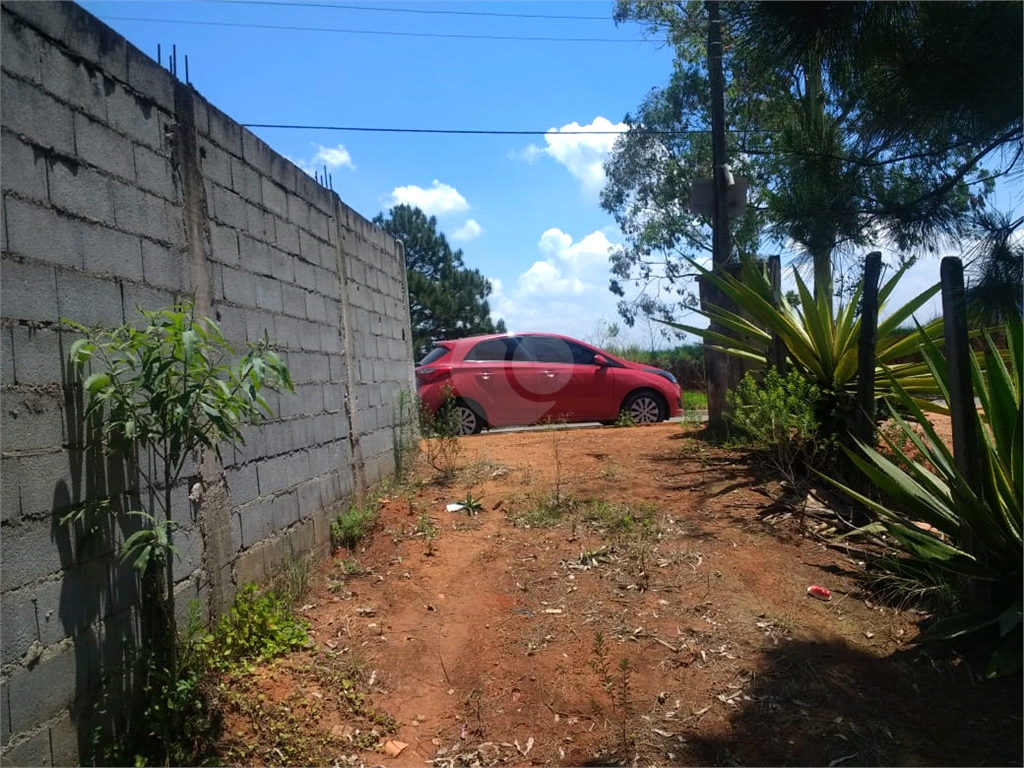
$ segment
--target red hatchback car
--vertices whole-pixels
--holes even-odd
[[[577,340],[554,334],[525,333],[478,336],[437,343],[416,367],[417,394],[433,412],[441,405],[446,391],[451,391],[456,399],[461,434],[479,433],[483,428],[533,424],[543,420],[614,423],[624,411],[637,424],[656,423],[682,414],[681,390],[674,376],[667,371],[627,361]]]

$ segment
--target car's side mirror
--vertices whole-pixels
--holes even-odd
[[[610,364],[609,360],[604,356],[600,354],[596,354],[594,357],[594,364],[600,367],[608,367]]]

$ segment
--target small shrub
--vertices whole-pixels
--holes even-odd
[[[482,509],[481,501],[473,496],[471,492],[468,492],[465,498],[457,502],[464,507],[467,515],[472,517],[478,514]]]
[[[525,511],[509,515],[512,522],[516,527],[527,528],[535,528],[554,527],[561,522],[565,514],[575,506],[575,499],[563,495],[559,496],[553,491],[545,495],[529,498],[530,506]]]
[[[232,607],[228,613],[222,616],[215,632],[207,636],[206,641],[211,647],[211,657],[209,662],[213,668],[229,671],[240,666],[272,658],[304,647],[309,640],[306,623],[294,616],[285,598],[273,593],[260,593],[256,584],[248,584],[237,593]]]
[[[748,372],[735,390],[727,393],[727,402],[731,409],[726,418],[749,445],[762,454],[772,467],[794,486],[807,477],[811,468],[822,465],[826,459],[832,441],[819,436],[819,424],[815,415],[821,396],[820,390],[794,369],[784,378],[773,368],[768,368],[760,385]]]
[[[368,504],[364,506],[353,506],[348,511],[337,516],[331,523],[330,529],[332,542],[335,547],[344,546],[350,550],[371,531],[377,520],[377,512],[373,505]]]
[[[614,423],[614,427],[631,427],[636,426],[636,422],[629,413],[625,411],[621,411],[618,417]]]
[[[273,578],[273,590],[291,606],[296,605],[308,589],[310,574],[309,561],[305,558],[288,557]]]
[[[461,453],[461,445],[458,440],[460,427],[456,393],[451,386],[446,386],[442,391],[442,403],[436,411],[432,411],[426,404],[421,402],[420,411],[420,421],[421,431],[425,439],[427,461],[433,469],[439,473],[439,479],[443,482],[449,482],[454,479],[458,468],[458,459]]]

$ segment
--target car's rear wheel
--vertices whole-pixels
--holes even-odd
[[[627,414],[635,424],[650,424],[663,421],[667,418],[668,412],[667,406],[661,396],[649,390],[641,390],[631,394],[625,401],[621,410]]]
[[[458,427],[458,435],[466,435],[477,434],[481,432],[485,424],[485,419],[478,409],[463,400],[459,400],[455,405]]]

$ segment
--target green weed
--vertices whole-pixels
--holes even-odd
[[[377,522],[378,515],[376,503],[368,502],[362,506],[351,506],[348,511],[337,516],[331,523],[330,528],[332,543],[335,547],[344,546],[351,550],[369,533]]]
[[[228,671],[240,668],[302,648],[309,642],[306,623],[293,615],[286,599],[274,593],[261,593],[255,584],[249,584],[239,591],[229,612],[222,616],[215,631],[203,640],[210,648],[208,663],[212,668]]]

